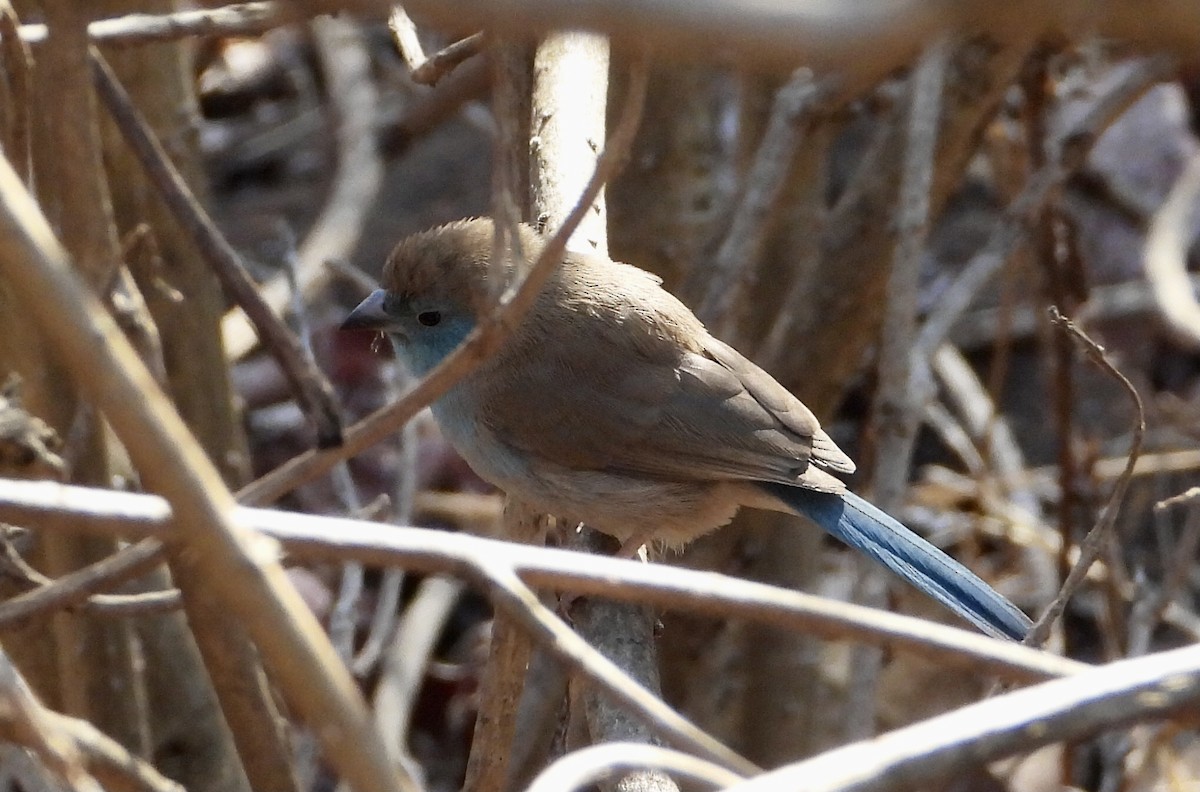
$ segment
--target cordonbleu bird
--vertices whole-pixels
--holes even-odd
[[[498,351],[431,406],[447,439],[480,476],[544,512],[579,521],[625,542],[647,540],[677,547],[728,522],[741,506],[805,515],[835,537],[868,555],[989,634],[1020,640],[1031,623],[1022,612],[966,568],[845,487],[835,474],[850,474],[856,467],[821,428],[811,411],[767,373],[711,334],[686,306],[662,288],[655,275],[599,255],[568,251],[528,314]],[[389,257],[381,285],[349,315],[342,327],[387,333],[400,357],[418,376],[427,373],[461,343],[492,303],[498,279],[513,276],[492,268],[493,222],[484,218],[452,223],[403,239]],[[533,261],[545,242],[531,227],[520,227],[522,253]]]

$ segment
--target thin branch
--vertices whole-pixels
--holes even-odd
[[[349,428],[341,448],[306,452],[238,491],[238,501],[248,504],[269,503],[328,470],[338,461],[357,454],[393,433],[421,409],[434,401],[498,349],[533,304],[563,255],[567,239],[589,208],[602,186],[616,174],[628,156],[640,119],[648,81],[645,61],[638,61],[632,71],[630,84],[619,119],[592,176],[577,205],[562,227],[548,239],[538,260],[533,263],[523,281],[510,288],[490,315],[482,319],[465,341],[429,374],[399,399]]]
[[[113,555],[53,580],[46,581],[40,587],[0,603],[0,629],[12,629],[28,623],[31,619],[59,609],[68,608],[86,601],[97,592],[119,585],[123,582],[137,577],[155,568],[166,559],[162,546],[157,540],[149,539],[121,550]]]
[[[220,232],[211,218],[198,203],[187,184],[144,118],[100,53],[93,49],[91,55],[92,71],[98,93],[151,181],[179,223],[190,235],[227,292],[247,313],[257,332],[284,371],[300,405],[316,430],[319,448],[337,444],[341,437],[341,421],[334,401],[332,386],[320,371],[309,363],[297,338],[266,304],[238,254]]]
[[[363,678],[374,669],[392,637],[401,598],[404,579],[404,571],[397,569],[386,569],[383,574],[376,597],[375,609],[363,647],[350,666],[357,677]],[[392,521],[402,524],[411,524],[415,509],[418,481],[418,429],[414,421],[406,424],[398,435],[398,459],[394,479],[394,505],[392,511]],[[387,400],[394,398],[411,376],[400,366],[392,366],[387,384]],[[374,521],[377,517],[365,517]]]
[[[946,665],[966,665],[976,672],[1016,680],[1041,679],[1075,673],[1088,665],[948,626],[717,574],[469,536],[346,519],[241,507],[236,512],[238,523],[282,542],[289,556],[302,561],[323,562],[353,560],[379,567],[397,566],[419,572],[461,575],[484,558],[507,563],[531,586],[709,615],[720,619],[741,618],[782,629],[801,631],[831,639],[846,639],[911,651]],[[101,534],[166,537],[172,513],[166,502],[159,497],[0,478],[0,520],[40,527],[63,527],[54,518],[70,515],[72,528]]]
[[[340,583],[328,620],[330,639],[343,661],[349,663],[354,653],[354,640],[357,623],[358,609],[364,585],[364,571],[360,563],[348,562],[343,567]],[[278,238],[283,248],[283,272],[285,276],[297,333],[308,361],[313,367],[317,365],[312,343],[312,324],[299,285],[301,264],[297,253],[295,237],[288,223],[280,222]],[[333,467],[331,478],[332,486],[342,512],[362,517],[363,506],[348,463],[344,461]]]
[[[486,45],[486,36],[482,31],[466,37],[451,44],[430,56],[412,70],[412,78],[416,83],[433,86],[460,64],[481,52]]]
[[[415,24],[401,5],[394,5],[389,13],[387,23],[393,41],[399,54],[411,73],[427,60]]]
[[[981,307],[970,311],[958,322],[950,334],[950,341],[963,349],[970,350],[993,344],[1002,331],[1011,342],[1027,338],[1035,334],[1042,319],[1041,309],[1031,305],[1014,306],[1011,316],[1004,316],[1000,307]],[[1089,286],[1087,298],[1077,309],[1076,320],[1081,326],[1094,327],[1098,324],[1155,313],[1159,307],[1154,295],[1146,287],[1144,281],[1129,281],[1123,283]],[[1200,274],[1189,274],[1187,288],[1194,292],[1200,290]]]
[[[737,319],[745,296],[751,290],[757,266],[773,226],[776,212],[789,180],[795,155],[806,140],[821,102],[830,91],[828,84],[816,80],[809,69],[800,69],[776,92],[767,126],[746,177],[744,192],[730,223],[730,227],[715,255],[710,272],[711,276],[697,315],[709,323],[719,322],[722,333],[727,334],[743,324]]]
[[[1104,349],[1081,330],[1068,318],[1061,315],[1053,306],[1050,310],[1051,320],[1064,332],[1075,338],[1083,347],[1088,357],[1118,382],[1130,397],[1135,410],[1129,451],[1125,466],[1095,524],[1081,543],[1078,558],[1065,579],[1058,594],[1032,628],[1023,643],[1036,647],[1046,640],[1052,626],[1065,609],[1067,602],[1082,584],[1091,565],[1101,554],[1104,543],[1108,541],[1140,452],[1145,432],[1145,415],[1141,397],[1130,381],[1109,361]]]
[[[1158,501],[1154,506],[1154,511],[1161,511],[1181,505],[1189,504],[1200,499],[1200,487],[1191,487],[1183,492]]]
[[[63,738],[50,711],[43,706],[25,680],[4,653],[0,654],[0,716],[17,737],[16,741],[31,750],[43,764],[66,788],[83,792],[102,792],[101,786],[85,767],[82,756],[73,740]]]
[[[931,196],[947,68],[952,50],[950,38],[942,37],[925,50],[912,75],[896,220],[897,238],[887,286],[887,298],[880,337],[879,366],[879,390],[871,415],[871,426],[878,443],[876,465],[871,475],[870,492],[881,509],[894,512],[902,500],[923,408],[932,391],[928,357],[919,357],[914,346],[917,323],[920,264],[931,222]],[[847,739],[858,739],[874,734],[878,677],[882,667],[882,654],[859,646],[851,655],[845,725]],[[873,606],[884,605],[889,582],[883,570],[862,556],[855,561],[854,600]]]
[[[887,291],[888,296],[880,336],[879,367],[879,393],[872,412],[872,425],[878,440],[878,461],[870,487],[875,502],[885,511],[894,510],[899,504],[906,483],[921,410],[933,387],[927,371],[931,355],[917,357],[915,348],[921,258],[932,220],[930,194],[933,178],[946,70],[951,50],[950,39],[942,38],[927,50],[913,72],[905,151],[896,216],[897,237]]]
[[[479,703],[473,731],[463,788],[464,792],[495,792],[507,788],[511,774],[511,759],[516,747],[517,717],[528,669],[533,653],[534,641],[527,630],[522,630],[515,618],[497,606],[493,613],[487,662],[483,672],[478,695]]]
[[[385,156],[392,159],[401,156],[424,133],[455,115],[465,103],[473,99],[483,98],[487,93],[491,68],[490,55],[486,54],[479,58],[473,59],[454,71],[434,89],[415,97],[405,107],[402,114],[398,119],[383,126],[379,133],[379,146]]]
[[[399,765],[416,766],[416,761],[409,752],[410,723],[425,676],[425,671],[438,639],[462,592],[462,585],[457,581],[441,577],[432,577],[423,581],[405,612],[386,656],[380,679],[372,699],[375,723],[393,761]]]
[[[451,29],[487,29],[525,37],[569,28],[607,33],[616,43],[638,45],[653,44],[656,49],[691,59],[712,55],[714,42],[719,42],[722,57],[764,65],[794,68],[801,52],[816,72],[845,72],[859,85],[873,84],[885,74],[906,64],[922,42],[932,39],[939,30],[985,26],[988,7],[975,3],[947,4],[910,0],[857,6],[852,10],[814,0],[783,3],[760,3],[729,0],[638,0],[615,5],[607,0],[577,0],[568,4],[549,0],[511,0],[501,5],[460,0],[408,0],[405,5],[421,17]]]

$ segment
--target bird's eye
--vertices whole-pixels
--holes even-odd
[[[439,324],[442,317],[440,312],[434,311],[425,311],[417,314],[417,320],[421,325],[429,327],[435,326]]]

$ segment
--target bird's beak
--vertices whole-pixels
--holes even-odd
[[[385,330],[392,320],[384,309],[386,293],[383,289],[377,289],[359,304],[346,318],[340,326],[342,330],[369,330],[380,331]]]

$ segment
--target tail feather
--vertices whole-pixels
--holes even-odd
[[[976,575],[869,502],[850,492],[830,494],[775,483],[762,483],[763,488],[843,542],[863,552],[987,633],[997,637],[1022,640],[1032,624],[1028,617]]]

